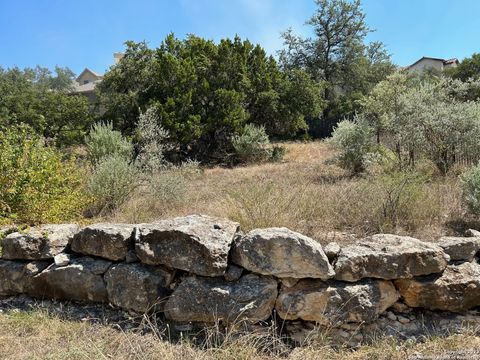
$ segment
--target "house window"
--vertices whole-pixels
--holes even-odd
[[[84,80],[83,84],[85,84],[89,83],[89,80]]]

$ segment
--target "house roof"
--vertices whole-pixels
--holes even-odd
[[[83,75],[88,72],[95,76],[96,77],[100,79],[103,78],[103,75],[101,75],[95,72],[87,67],[87,68],[84,69],[77,78],[76,81],[78,82]]]
[[[75,93],[83,93],[92,92],[95,90],[96,86],[101,80],[98,80],[84,84],[75,83],[72,92]]]
[[[455,63],[459,63],[458,59],[454,58],[446,60],[441,58],[427,57],[424,56],[412,64],[406,67],[407,69],[412,67],[424,60],[432,60],[441,62],[445,65],[447,65]]]

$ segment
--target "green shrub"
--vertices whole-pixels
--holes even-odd
[[[113,127],[112,123],[96,123],[92,128],[89,134],[85,140],[87,148],[88,156],[89,161],[94,165],[100,162],[100,160],[104,157],[113,155],[122,157],[125,159],[130,160],[133,155],[133,146],[131,142],[123,137],[119,131],[113,130]]]
[[[90,201],[83,188],[84,171],[75,165],[75,159],[63,160],[60,152],[52,147],[45,146],[44,141],[27,126],[16,126],[0,131],[0,223],[7,222],[38,223],[68,221],[81,216],[82,210]]]
[[[269,139],[264,127],[251,124],[246,124],[241,134],[232,137],[232,143],[237,158],[240,162],[247,163],[255,162],[267,160],[271,155],[271,151],[268,147],[269,143]]]
[[[138,184],[138,177],[139,173],[135,164],[128,160],[123,156],[119,154],[102,157],[94,169],[88,184],[88,189],[95,201],[94,212],[102,214],[112,212],[125,202],[133,190]]]
[[[341,167],[355,174],[361,173],[365,170],[367,157],[371,153],[373,146],[373,129],[361,118],[357,116],[353,121],[347,120],[341,121],[334,130],[330,141],[340,152],[336,160]]]
[[[478,166],[473,167],[463,175],[461,179],[462,186],[463,200],[468,209],[470,213],[476,215],[480,215],[480,164],[476,165]]]

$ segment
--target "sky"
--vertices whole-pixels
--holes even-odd
[[[78,74],[86,67],[103,74],[113,63],[113,53],[122,51],[126,40],[145,41],[152,47],[157,47],[170,31],[180,38],[193,34],[217,41],[222,38],[239,35],[263,46],[269,53],[274,54],[282,47],[281,32],[291,27],[298,35],[309,36],[312,29],[304,24],[317,8],[313,0],[0,0],[0,66],[7,68],[15,66],[32,67],[38,64],[53,69],[55,65],[68,67]],[[362,4],[368,25],[376,31],[368,35],[368,41],[382,41],[392,55],[393,62],[401,66],[409,65],[423,56],[446,58],[463,58],[480,51],[480,0],[363,0]]]

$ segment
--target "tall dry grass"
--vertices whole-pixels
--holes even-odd
[[[110,220],[139,223],[156,219],[195,213],[200,213],[230,218],[241,223],[243,230],[261,227],[285,226],[324,242],[331,231],[354,233],[361,236],[378,232],[391,232],[416,236],[426,240],[432,240],[451,230],[445,225],[462,217],[459,185],[457,176],[444,177],[431,173],[431,169],[426,165],[420,168],[421,173],[428,175],[428,180],[416,181],[403,186],[398,174],[371,174],[360,177],[351,177],[344,171],[329,161],[334,155],[333,150],[324,142],[286,143],[287,153],[283,163],[267,163],[241,167],[204,169],[200,175],[190,178],[180,201],[162,201],[141,193],[135,194]]]

